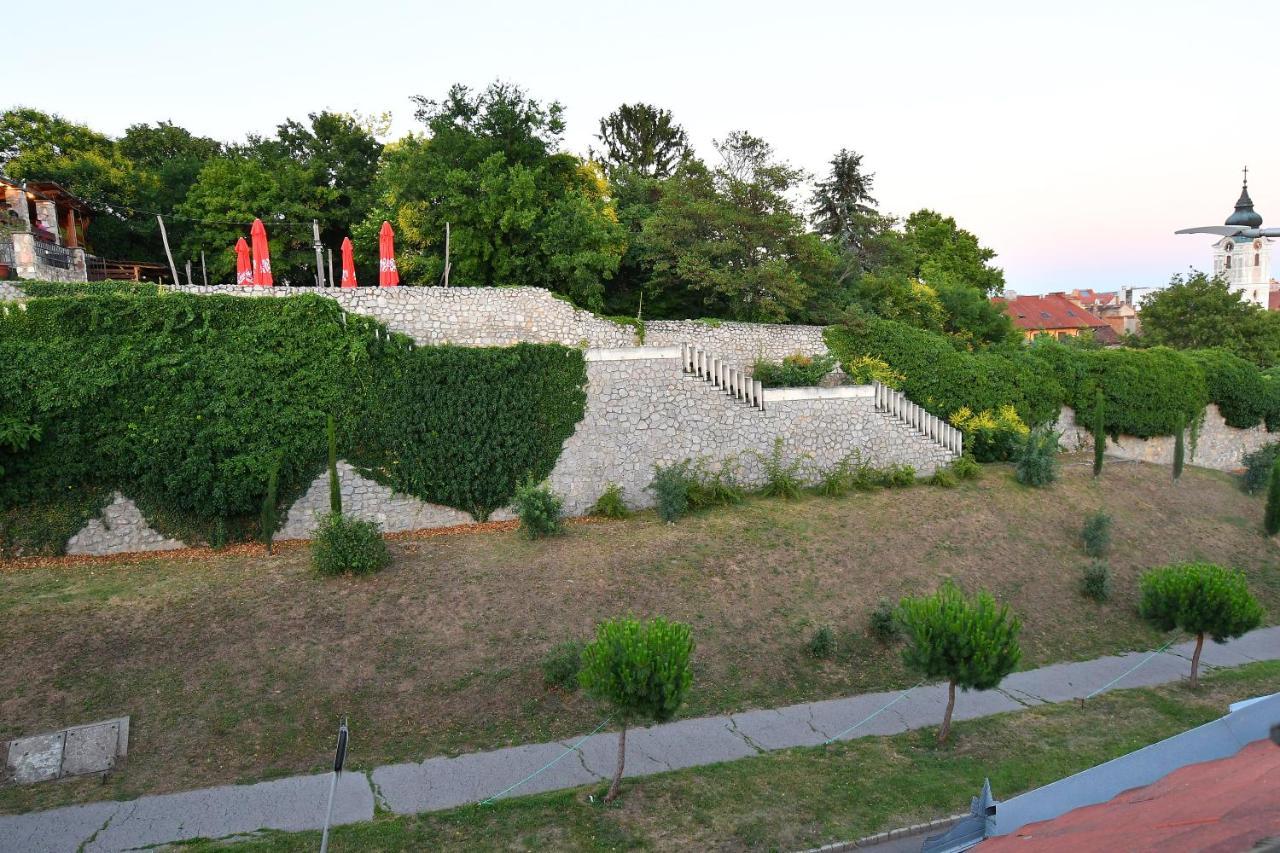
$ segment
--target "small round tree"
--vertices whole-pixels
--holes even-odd
[[[1166,566],[1148,572],[1141,577],[1139,611],[1141,616],[1163,631],[1180,629],[1197,637],[1192,661],[1190,682],[1192,687],[1198,686],[1198,665],[1206,634],[1219,643],[1242,635],[1260,624],[1263,613],[1261,606],[1249,591],[1243,572],[1207,563],[1188,563]]]
[[[604,801],[611,802],[618,796],[624,768],[627,726],[634,722],[663,722],[672,718],[682,704],[692,682],[691,657],[694,647],[689,626],[658,617],[643,623],[632,617],[610,619],[598,625],[595,640],[583,649],[579,683],[590,696],[610,706],[621,724],[615,773]]]
[[[903,654],[906,665],[926,678],[945,678],[949,685],[947,706],[938,738],[939,744],[945,743],[949,735],[957,685],[963,690],[994,688],[1021,660],[1018,639],[1021,623],[1005,605],[997,605],[990,593],[983,591],[968,600],[952,582],[948,581],[933,595],[904,598],[899,607],[900,621],[909,641]]]
[[[1264,527],[1267,534],[1273,536],[1280,532],[1280,455],[1272,465],[1269,482],[1264,520]]]

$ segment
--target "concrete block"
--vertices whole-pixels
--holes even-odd
[[[6,765],[6,773],[10,779],[19,784],[29,784],[59,778],[66,738],[65,731],[52,734],[40,735],[12,740],[8,745]]]

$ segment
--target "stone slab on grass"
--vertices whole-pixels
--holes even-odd
[[[126,755],[129,730],[129,717],[115,719],[77,726],[57,732],[16,739],[7,743],[6,778],[18,784],[29,784],[71,776],[106,772],[114,768],[119,760]]]
[[[9,742],[7,751],[6,770],[8,777],[18,784],[29,784],[56,779],[60,776],[65,742],[65,732],[54,733],[16,739]]]

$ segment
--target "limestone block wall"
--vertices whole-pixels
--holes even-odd
[[[1187,464],[1227,471],[1243,468],[1243,456],[1263,446],[1280,441],[1280,433],[1269,433],[1263,425],[1242,429],[1228,426],[1215,404],[1207,407],[1203,425],[1199,432],[1193,457],[1188,435],[1186,444]],[[1159,436],[1145,439],[1121,434],[1118,441],[1108,438],[1106,454],[1117,458],[1172,465],[1175,440],[1173,436]],[[1056,428],[1062,432],[1061,444],[1068,450],[1093,448],[1093,440],[1087,424],[1077,424],[1075,412],[1069,407],[1063,407]]]
[[[25,298],[25,296],[19,287],[9,283],[0,282],[0,301],[15,301]]]
[[[645,346],[676,346],[685,343],[700,347],[749,373],[754,362],[758,359],[778,361],[787,356],[799,353],[810,356],[826,355],[828,352],[820,326],[797,326],[733,322],[721,322],[714,324],[697,320],[651,321],[645,323]]]
[[[655,465],[704,458],[713,469],[726,464],[739,466],[739,478],[749,487],[763,483],[763,469],[756,454],[771,454],[777,437],[782,439],[784,460],[802,460],[804,475],[810,482],[851,454],[859,452],[863,460],[880,467],[898,463],[912,464],[919,474],[928,474],[955,455],[887,414],[875,411],[872,386],[846,388],[820,396],[767,402],[764,411],[734,399],[700,379],[684,375],[678,347],[646,348],[587,353],[588,397],[585,416],[569,439],[549,480],[552,489],[564,497],[566,513],[584,514],[610,482],[621,485],[628,504],[635,507],[653,506],[653,495],[647,490]]]
[[[344,461],[339,461],[337,465],[344,514],[379,523],[386,533],[449,526],[475,521],[468,513],[448,507],[425,502],[411,496],[402,494],[361,475],[355,468]],[[277,534],[278,539],[309,539],[316,528],[319,517],[330,511],[328,471],[316,478],[306,492],[288,510],[284,524]]]
[[[117,491],[111,503],[105,507],[98,518],[92,519],[67,542],[66,554],[90,554],[94,555],[173,550],[186,547],[182,541],[167,538],[151,528],[136,505]]]
[[[282,297],[307,293],[334,298],[345,310],[379,320],[392,330],[411,336],[420,345],[506,346],[521,342],[554,343],[600,347],[633,346],[636,342],[636,330],[577,308],[543,289],[528,287],[502,288],[460,287],[332,288],[248,287],[232,285],[200,286],[172,286],[171,290],[207,294],[216,293],[252,297]]]

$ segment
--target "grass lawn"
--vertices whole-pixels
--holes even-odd
[[[936,749],[933,729],[885,738],[869,738],[824,748],[794,749],[714,766],[667,773],[625,783],[622,799],[609,807],[600,802],[605,785],[408,817],[383,816],[370,823],[337,828],[331,837],[331,851],[508,850],[609,851],[623,849],[680,850],[798,850],[963,812],[988,776],[997,799],[1008,798],[1222,716],[1229,702],[1280,689],[1280,663],[1269,662],[1211,675],[1196,692],[1184,685],[1104,694],[1082,709],[1068,703],[957,724],[949,747]],[[230,849],[252,853],[316,850],[319,832],[289,834],[273,833],[243,844],[196,843],[195,850]]]
[[[650,513],[627,521],[571,526],[565,537],[531,543],[507,531],[394,541],[392,568],[369,578],[320,579],[309,569],[306,549],[285,550],[273,557],[237,554],[26,568],[0,574],[0,740],[124,714],[133,716],[128,765],[105,781],[83,779],[0,791],[0,812],[270,778],[324,768],[338,717],[350,714],[356,767],[572,736],[592,729],[603,715],[584,698],[544,687],[538,661],[554,643],[589,636],[597,619],[621,613],[660,614],[691,623],[697,643],[694,685],[686,716],[770,706],[910,685],[895,650],[869,636],[866,618],[879,599],[934,589],[948,575],[967,588],[986,586],[1024,617],[1024,667],[1158,645],[1162,641],[1134,615],[1136,577],[1145,568],[1177,560],[1206,559],[1244,568],[1273,620],[1280,609],[1276,546],[1261,534],[1262,501],[1242,494],[1229,476],[1190,467],[1175,486],[1166,467],[1112,462],[1096,483],[1083,456],[1073,459],[1058,484],[1038,491],[1016,485],[1007,466],[988,467],[982,480],[953,489],[926,487],[789,502],[759,499],[664,526]],[[1114,599],[1100,607],[1076,591],[1085,558],[1076,539],[1083,517],[1101,506],[1114,514]],[[840,648],[834,661],[808,658],[803,646],[817,624],[833,625]]]

